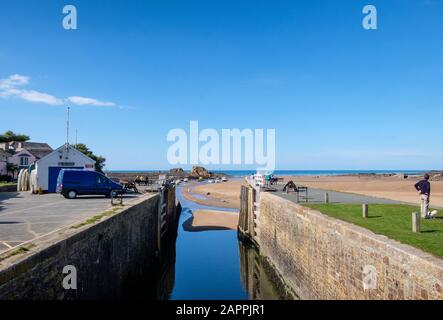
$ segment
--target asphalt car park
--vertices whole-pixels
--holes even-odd
[[[111,207],[111,200],[102,196],[91,196],[79,197],[75,199],[66,199],[59,194],[34,195],[27,192],[5,192],[0,194],[0,253],[15,247],[25,242],[32,240],[73,224],[84,221],[92,216],[107,210]],[[124,204],[129,204],[139,198],[141,194],[127,194],[123,196]]]

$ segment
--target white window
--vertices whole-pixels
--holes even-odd
[[[29,158],[25,156],[21,157],[20,158],[20,166],[28,166],[29,160]]]

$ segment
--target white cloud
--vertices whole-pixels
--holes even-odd
[[[116,106],[116,104],[112,102],[106,102],[90,98],[75,96],[67,98],[67,101],[74,104],[83,106],[84,105],[94,106],[99,107],[111,107]]]
[[[13,97],[18,98],[27,102],[36,103],[41,103],[54,106],[61,105],[69,103],[81,106],[106,107],[111,107],[118,106],[113,102],[108,102],[86,97],[74,96],[65,99],[59,98],[53,95],[33,90],[27,90],[23,88],[30,83],[30,77],[17,74],[15,74],[8,77],[9,78],[0,79],[0,98],[9,98]]]
[[[17,89],[5,89],[0,91],[0,97],[5,98],[7,98],[11,96],[18,95],[21,91]]]
[[[4,79],[0,79],[0,89],[5,90],[11,89],[16,87],[23,86],[28,84],[30,79],[29,77],[16,74],[14,74]]]
[[[31,90],[32,91],[22,90],[17,96],[22,99],[28,102],[41,103],[47,104],[50,105],[62,105],[64,102],[60,99],[52,95],[46,93],[42,93],[37,91]]]

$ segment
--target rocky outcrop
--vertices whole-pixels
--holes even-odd
[[[169,174],[174,174],[172,175],[180,174],[184,174],[184,170],[181,168],[174,168],[169,170]]]
[[[442,181],[443,179],[443,172],[437,171],[433,171],[429,173],[430,177],[430,180],[433,181]]]
[[[198,178],[209,178],[211,177],[211,173],[206,169],[204,167],[198,166],[194,166],[190,175],[191,177]]]

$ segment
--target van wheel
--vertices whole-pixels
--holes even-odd
[[[70,190],[67,194],[67,198],[71,199],[75,199],[77,196],[77,192],[74,190]]]

